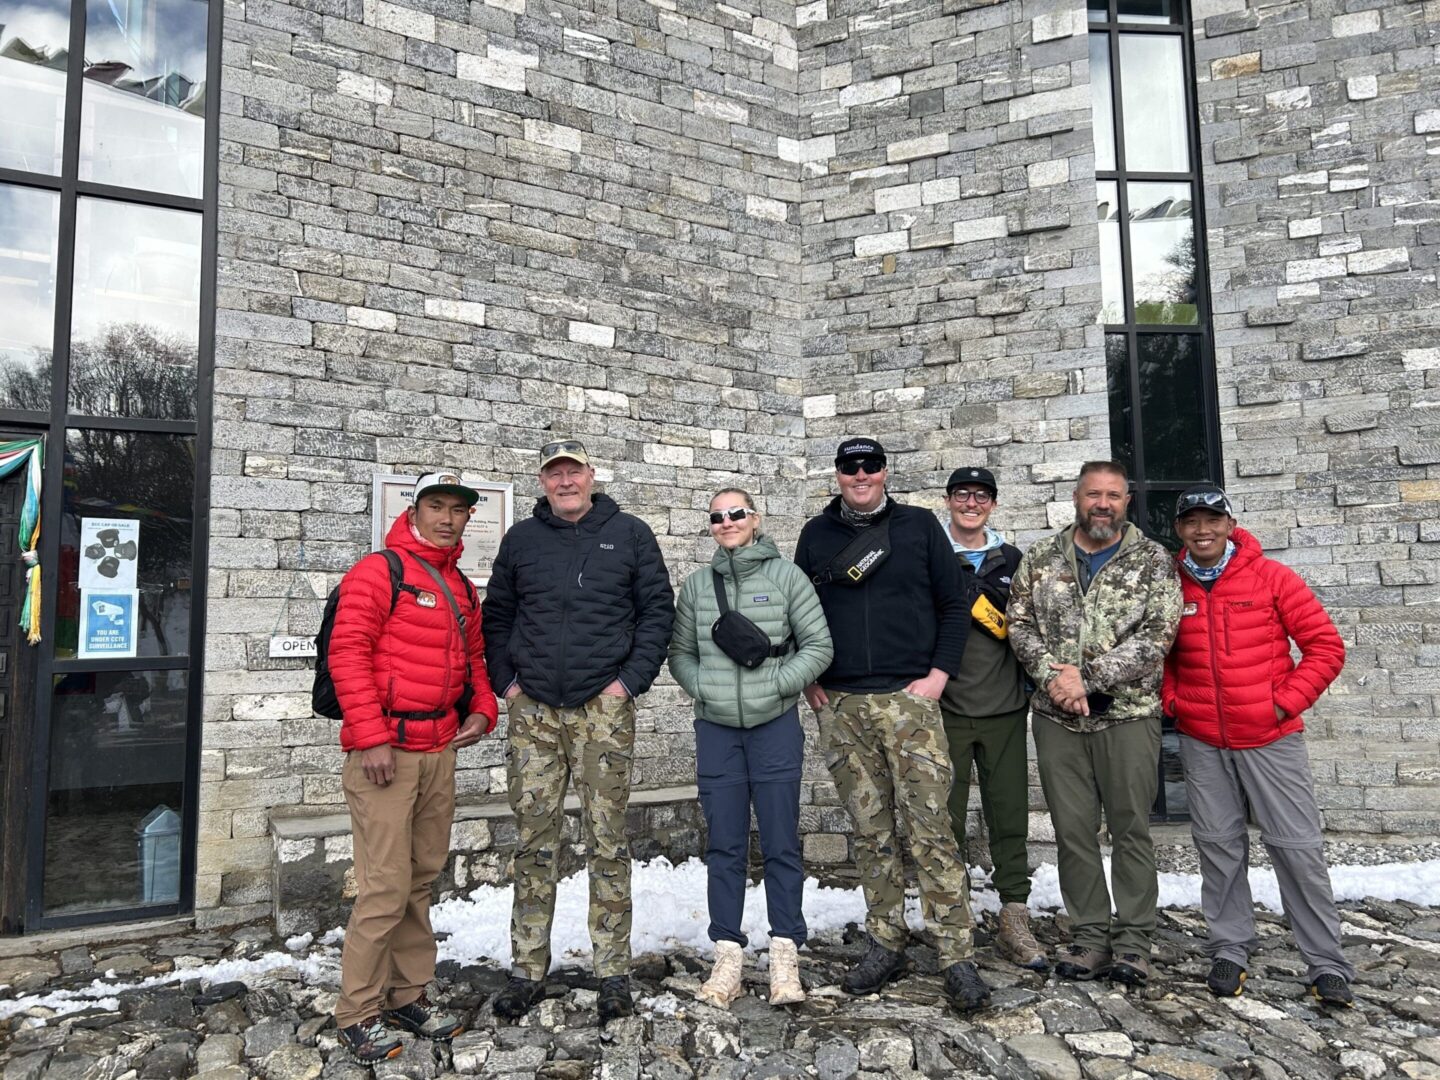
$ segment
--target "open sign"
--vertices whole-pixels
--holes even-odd
[[[314,658],[317,654],[317,639],[312,636],[272,636],[269,641],[269,658]]]

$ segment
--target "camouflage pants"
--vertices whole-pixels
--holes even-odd
[[[898,952],[910,937],[904,919],[904,876],[896,829],[897,815],[903,820],[919,881],[922,913],[936,936],[942,967],[972,957],[973,946],[967,870],[952,831],[948,803],[953,775],[939,703],[906,693],[862,694],[828,692],[830,704],[819,714],[820,733],[830,771],[855,823],[855,857],[867,904],[867,931],[882,945]]]
[[[543,980],[550,966],[550,936],[554,913],[566,789],[572,777],[579,801],[588,861],[590,891],[589,922],[596,974],[601,978],[628,973],[631,955],[631,862],[626,826],[635,733],[635,710],[632,700],[601,694],[577,708],[554,708],[521,693],[508,702],[508,795],[519,833],[513,864],[514,898],[511,926],[514,971],[528,979]]]

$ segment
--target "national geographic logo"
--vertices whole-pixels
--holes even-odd
[[[883,554],[882,550],[877,549],[866,553],[859,561],[847,571],[847,575],[853,580],[858,582],[864,574]]]

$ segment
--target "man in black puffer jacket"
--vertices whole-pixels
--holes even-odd
[[[834,643],[834,662],[805,693],[816,714],[829,769],[855,823],[854,853],[866,900],[871,949],[844,978],[841,989],[854,994],[872,994],[903,973],[909,935],[904,916],[904,875],[895,822],[903,820],[920,885],[922,906],[937,940],[947,997],[962,1012],[982,1007],[991,996],[974,963],[967,871],[952,831],[947,804],[952,784],[952,767],[938,699],[961,664],[970,624],[968,587],[938,520],[931,511],[898,503],[886,493],[887,457],[877,440],[861,438],[842,441],[835,457],[839,496],[802,528],[794,561],[815,583]]]
[[[516,1020],[542,997],[548,969],[566,788],[573,772],[589,849],[590,927],[596,972],[602,983],[597,1007],[602,1021],[634,1013],[628,983],[631,925],[630,858],[625,821],[635,737],[635,697],[649,689],[665,659],[674,617],[674,596],[660,549],[649,527],[604,495],[592,493],[596,476],[581,442],[560,439],[541,448],[540,480],[544,493],[531,519],[516,524],[502,539],[483,604],[487,668],[496,694],[508,702],[508,795],[519,833],[514,858],[514,903],[512,911],[513,977],[492,1003],[496,1015]]]

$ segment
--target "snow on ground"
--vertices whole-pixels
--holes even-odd
[[[313,947],[311,935],[298,935],[284,942],[289,950],[309,949],[308,955],[274,951],[252,959],[216,961],[129,983],[97,979],[85,987],[0,1001],[0,1020],[37,1007],[57,1016],[96,1006],[116,1009],[118,993],[197,979],[207,982],[252,981],[277,968],[292,967],[311,985],[337,986],[342,929],[328,930]],[[632,881],[634,912],[632,938],[634,953],[667,952],[683,945],[709,955],[705,865],[695,858],[674,867],[664,858],[635,866]],[[507,886],[479,886],[469,898],[448,900],[432,908],[433,929],[448,935],[439,945],[439,959],[466,964],[486,960],[508,968],[510,961],[509,920],[514,888]],[[1337,901],[1372,897],[1440,907],[1440,859],[1425,862],[1335,866],[1329,871]],[[592,955],[587,924],[588,879],[582,871],[563,880],[558,889],[552,948],[554,965],[584,963]],[[811,934],[864,922],[865,908],[861,890],[824,887],[811,877],[805,884],[803,907]],[[1199,874],[1161,873],[1158,878],[1160,907],[1199,907]],[[1063,908],[1055,865],[1046,863],[1034,871],[1029,906],[1034,914],[1048,916]],[[742,929],[750,939],[750,952],[767,945],[764,885],[748,887]],[[1256,904],[1281,911],[1275,876],[1269,868],[1252,868],[1248,875]],[[972,883],[972,907],[976,913],[999,911],[999,900],[985,876],[977,874]],[[917,900],[909,898],[906,907],[907,922],[916,930],[923,926]]]

